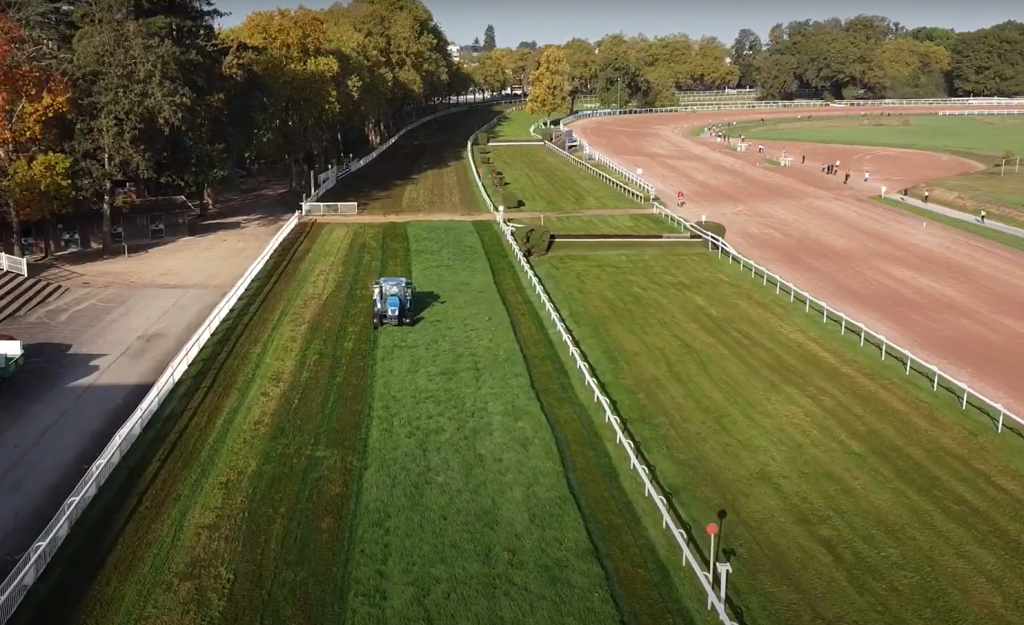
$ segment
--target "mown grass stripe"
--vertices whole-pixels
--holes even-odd
[[[645,533],[637,514],[612,466],[612,460],[590,416],[579,400],[542,319],[528,297],[495,224],[491,222],[476,222],[475,226],[490,265],[497,289],[503,300],[531,376],[534,390],[547,418],[559,448],[567,479],[609,580],[614,596],[626,622],[652,624],[695,623],[692,612],[682,601],[654,546]]]
[[[526,369],[475,232],[467,223],[407,223],[413,276],[425,302],[432,302],[414,327],[379,329],[375,354],[372,416],[354,534],[347,621],[354,623],[462,622],[471,623],[619,623],[607,584],[565,482],[557,452],[530,385]]]
[[[319,556],[334,559],[335,571],[318,571],[324,578],[305,568],[307,562],[289,562],[294,551],[308,551],[308,542],[319,542],[310,533],[331,531],[330,527],[310,527],[302,522],[313,497],[311,490],[316,479],[344,480],[344,476],[312,475],[310,468],[317,456],[336,456],[340,450],[317,446],[317,441],[327,428],[338,426],[347,429],[350,423],[330,412],[330,398],[339,382],[335,377],[344,367],[345,356],[337,351],[348,340],[347,327],[359,302],[350,297],[354,284],[372,274],[378,264],[379,234],[377,228],[357,228],[343,260],[326,263],[333,274],[331,291],[318,309],[310,332],[303,343],[296,375],[287,401],[279,407],[281,416],[260,454],[261,465],[249,482],[245,522],[234,558],[238,563],[232,583],[223,620],[230,623],[277,622],[319,622],[314,601],[337,600],[341,597],[312,598],[303,590],[306,601],[296,601],[295,593],[302,584],[314,584],[313,592],[332,585],[335,575],[340,579],[344,563],[330,555],[343,548],[343,541],[321,546],[332,551]],[[336,510],[311,511],[315,514],[332,513],[340,518],[348,507],[343,502]],[[344,464],[349,459],[338,456],[330,461]],[[350,353],[358,360],[358,349]]]
[[[81,517],[42,576],[21,605],[10,623],[112,622],[107,611],[117,606],[107,604],[101,589],[107,584],[123,589],[144,563],[137,550],[148,548],[153,532],[132,532],[137,522],[147,526],[165,514],[174,502],[171,490],[149,502],[149,496],[160,493],[161,482],[172,482],[179,477],[181,452],[206,441],[217,424],[202,407],[225,400],[210,381],[221,376],[229,381],[241,374],[238,357],[255,348],[241,338],[274,322],[280,311],[285,291],[277,286],[290,281],[299,265],[288,262],[305,256],[315,235],[305,226],[295,229],[272,256],[218,328],[158,412]],[[136,539],[128,557],[122,557],[122,542],[131,534]]]
[[[147,552],[148,571],[127,588],[136,600],[125,603],[121,622],[136,622],[140,617],[157,618],[169,623],[212,619],[222,610],[235,563],[231,557],[238,535],[239,511],[244,509],[247,493],[244,484],[261,463],[257,451],[279,417],[281,405],[299,368],[298,352],[332,272],[324,264],[348,246],[348,240],[316,226],[317,237],[287,288],[287,298],[275,323],[260,334],[260,348],[244,359],[245,374],[231,384],[218,379],[217,383],[231,400],[210,414],[221,414],[216,435],[194,454],[193,467],[179,483],[179,502],[157,533],[161,540]]]

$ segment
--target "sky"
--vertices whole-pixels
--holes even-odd
[[[1011,19],[1024,21],[1024,3],[1017,0],[665,0],[427,0],[426,4],[451,41],[460,44],[470,44],[475,36],[481,38],[488,23],[495,25],[498,46],[514,47],[521,41],[536,41],[540,44],[562,43],[574,37],[596,40],[609,33],[622,32],[627,35],[643,34],[653,36],[682,32],[694,37],[714,36],[730,44],[741,28],[750,28],[765,38],[770,27],[776,23],[802,19],[821,19],[834,16],[846,18],[859,14],[884,15],[911,28],[923,25],[969,30],[985,27]],[[287,0],[214,0],[220,9],[233,14],[222,20],[225,26],[237,25],[249,12],[277,7],[295,7],[300,3]],[[309,0],[303,4],[313,9],[330,5],[332,0]]]

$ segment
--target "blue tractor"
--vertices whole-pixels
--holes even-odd
[[[414,317],[414,295],[415,289],[413,283],[409,279],[398,277],[383,277],[373,283],[373,326],[375,330],[385,324],[404,325],[412,325]]]

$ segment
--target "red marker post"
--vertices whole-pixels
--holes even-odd
[[[713,573],[715,564],[715,536],[720,529],[716,523],[709,523],[706,528],[707,533],[711,536],[711,546],[709,558],[709,582],[713,588],[714,581],[714,577]],[[708,609],[711,609],[711,597],[709,594],[708,601]]]
[[[684,192],[682,191],[678,191],[677,194],[677,207],[681,207],[684,201]]]

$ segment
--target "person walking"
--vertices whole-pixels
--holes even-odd
[[[884,186],[881,186],[881,190],[880,197],[885,198],[886,196],[886,186],[882,185]]]
[[[840,160],[837,160],[835,164],[835,169],[834,167],[833,174],[835,175],[837,174],[840,167]]]
[[[821,167],[821,172],[826,174],[828,165],[827,164],[823,164]]]
[[[864,182],[866,183],[868,182],[870,177],[870,173],[866,171],[864,175]]]
[[[851,172],[849,171],[847,171],[844,177],[844,185],[848,184],[848,182],[851,177]]]
[[[980,213],[980,220],[983,225],[985,224],[986,216],[987,214],[985,209],[982,209]]]
[[[929,200],[929,196],[930,194],[928,190],[925,190],[923,196],[923,202],[927,204]]]
[[[802,157],[801,164],[805,164],[806,160],[806,155],[802,155]]]

